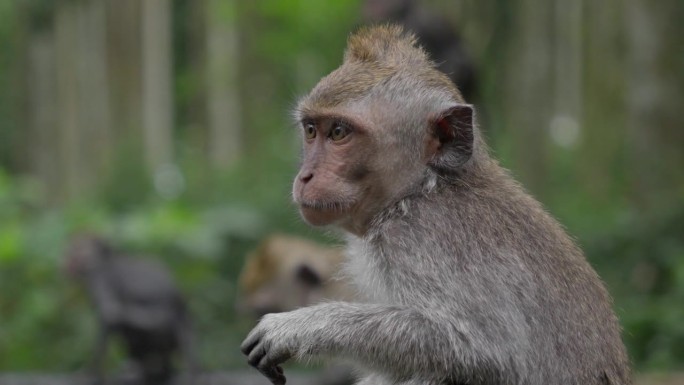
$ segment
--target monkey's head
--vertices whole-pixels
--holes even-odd
[[[315,303],[321,300],[329,280],[338,269],[343,257],[339,250],[322,246],[307,240],[285,235],[272,235],[262,241],[256,249],[247,256],[239,280],[239,293],[236,302],[237,310],[242,313],[250,313],[259,318],[265,314],[292,310]]]
[[[462,96],[447,76],[438,71],[422,49],[416,45],[416,38],[396,26],[389,25],[361,29],[349,38],[343,64],[319,82],[299,103],[294,114],[303,136],[303,163],[293,185],[293,196],[305,220],[313,225],[335,224],[357,235],[364,234],[373,217],[383,209],[409,195],[426,192],[469,171],[485,151],[473,123],[473,107],[463,102]]]
[[[102,261],[109,257],[113,254],[113,250],[107,241],[97,236],[90,234],[80,234],[73,237],[70,241],[65,254],[65,258],[64,267],[68,275],[75,279],[82,279],[86,277],[100,265]]]

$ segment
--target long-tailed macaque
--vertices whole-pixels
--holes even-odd
[[[291,358],[306,361],[319,357],[337,357],[355,362],[365,374],[360,384],[429,384],[622,385],[631,383],[629,363],[608,292],[577,246],[558,223],[492,158],[475,123],[474,107],[465,103],[455,85],[431,63],[412,35],[393,25],[361,29],[349,38],[343,64],[319,82],[312,91],[299,102],[295,113],[304,145],[302,165],[293,185],[293,196],[305,221],[316,226],[331,225],[346,231],[349,259],[345,270],[368,299],[364,302],[327,302],[289,312],[265,315],[240,346],[249,363],[277,385],[286,382],[281,364]]]
[[[352,290],[349,285],[336,277],[340,270],[344,258],[343,251],[338,248],[324,246],[302,238],[280,234],[274,234],[263,240],[247,257],[239,278],[238,310],[260,317],[266,314],[288,311],[318,303],[324,300],[351,300]]]
[[[102,366],[110,337],[114,335],[122,338],[129,357],[140,369],[143,382],[147,385],[167,384],[174,375],[174,356],[179,351],[183,354],[188,371],[195,370],[191,324],[186,304],[168,271],[161,265],[150,261],[126,256],[116,252],[104,239],[86,234],[73,237],[66,253],[66,269],[69,274],[84,285],[97,312],[100,331],[97,340],[91,369],[96,383],[101,383],[105,380]]]

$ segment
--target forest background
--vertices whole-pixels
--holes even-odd
[[[104,233],[123,249],[156,257],[170,267],[189,300],[197,329],[202,366],[209,369],[245,367],[237,346],[252,323],[234,314],[237,278],[246,252],[270,232],[285,232],[327,242],[336,240],[302,223],[290,199],[290,187],[298,161],[299,142],[289,113],[297,98],[340,63],[347,35],[361,24],[359,0],[226,1],[216,0],[0,0],[0,371],[69,371],[81,368],[88,359],[96,333],[94,315],[83,292],[65,278],[60,266],[68,236],[80,230]],[[480,122],[497,157],[574,235],[613,294],[630,354],[639,371],[682,369],[684,365],[684,27],[684,4],[679,0],[546,0],[436,0],[423,3],[448,18],[459,31],[478,72]]]

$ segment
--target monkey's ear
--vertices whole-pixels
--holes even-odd
[[[473,116],[474,112],[471,105],[459,104],[447,109],[434,120],[431,125],[432,135],[430,147],[433,154],[428,164],[438,171],[447,172],[456,170],[471,158],[473,151],[474,134],[473,131]]]
[[[296,274],[296,279],[300,282],[309,287],[318,287],[322,285],[322,280],[319,274],[312,268],[306,264],[302,264],[297,267]]]

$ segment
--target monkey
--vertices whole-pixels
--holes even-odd
[[[281,234],[273,234],[262,241],[247,257],[238,281],[240,286],[237,308],[240,313],[248,313],[258,319],[268,313],[284,312],[311,305],[327,300],[352,300],[355,296],[349,283],[338,277],[344,257],[341,248],[324,246],[302,238]],[[313,377],[313,383],[324,385],[349,385],[354,383],[356,378],[354,371],[348,365],[332,364],[324,367]]]
[[[458,32],[445,17],[431,11],[414,0],[364,0],[362,8],[362,16],[368,23],[389,22],[402,25],[406,30],[414,33],[419,43],[436,63],[438,69],[446,74],[455,83],[465,100],[471,103],[478,101],[478,78],[475,63],[468,51],[466,45]]]
[[[344,257],[341,249],[334,247],[327,247],[302,238],[281,234],[273,234],[262,241],[247,257],[239,278],[239,296],[236,302],[238,310],[243,313],[250,313],[258,319],[268,313],[284,312],[330,299],[341,300],[351,300],[353,295],[351,287],[336,276],[340,270]]]
[[[365,298],[358,302],[331,301],[283,313],[266,314],[240,345],[249,363],[275,384],[284,384],[286,380],[281,364],[291,358],[306,362],[323,356],[353,361],[365,375],[358,384],[435,384],[616,385],[631,384],[630,366],[609,293],[576,244],[554,218],[506,172],[490,154],[476,123],[474,106],[465,103],[456,86],[434,66],[411,34],[394,24],[362,28],[349,36],[342,65],[324,78],[298,102],[294,114],[303,142],[302,162],[293,184],[293,199],[306,223],[315,226],[333,226],[345,235],[348,258],[345,269]]]
[[[84,286],[97,313],[99,332],[90,369],[95,383],[103,383],[104,377],[102,365],[108,349],[110,337],[117,336],[122,339],[130,359],[140,369],[143,383],[147,385],[167,384],[174,376],[174,356],[182,350],[187,368],[191,376],[195,366],[193,347],[194,339],[187,305],[170,274],[161,264],[124,255],[118,252],[104,238],[91,234],[78,234],[71,239],[65,255],[65,267],[68,274]]]

